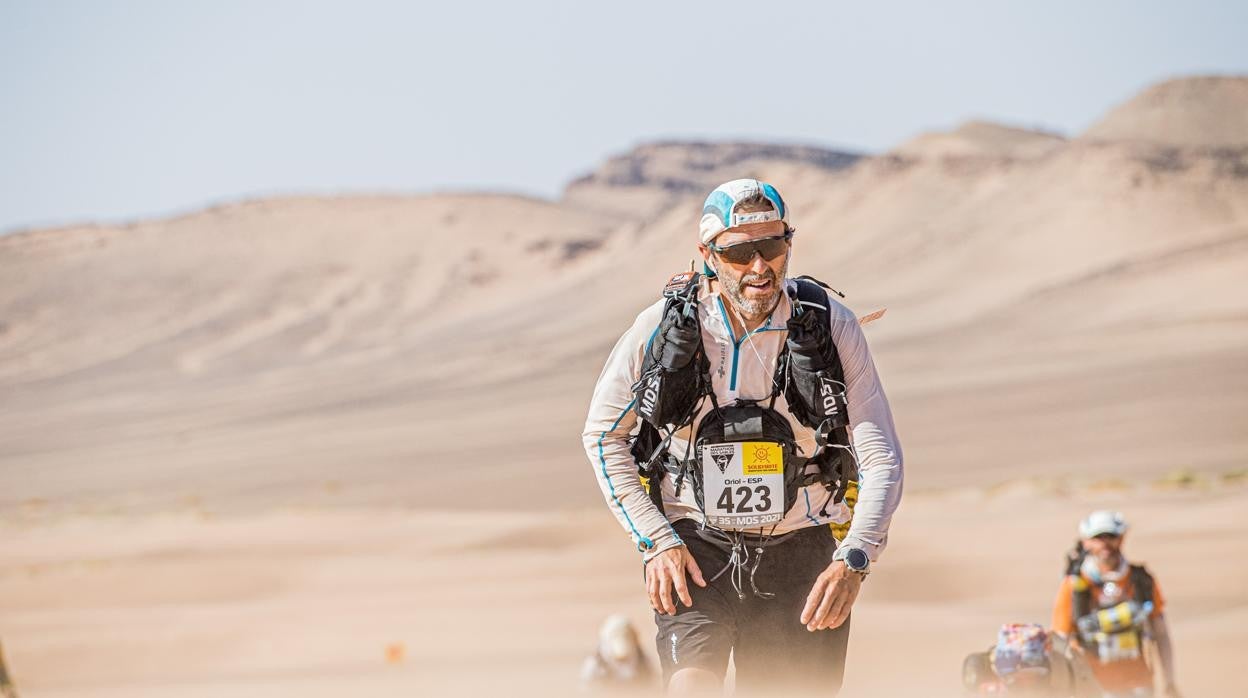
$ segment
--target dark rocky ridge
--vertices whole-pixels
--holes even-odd
[[[863,156],[858,153],[834,150],[812,146],[759,143],[724,143],[662,141],[640,145],[627,153],[610,158],[595,171],[573,179],[567,186],[568,190],[594,185],[618,187],[653,187],[675,194],[697,193],[707,189],[707,182],[717,182],[721,170],[753,162],[778,161],[806,164],[829,170],[839,170],[854,164]]]
[[[629,152],[612,157],[595,170],[571,181],[564,190],[563,203],[576,207],[621,215],[634,220],[646,220],[676,204],[678,199],[704,195],[720,183],[735,178],[764,176],[765,171],[778,165],[812,166],[829,171],[843,170],[858,162],[864,155],[813,146],[735,142],[724,143],[663,141],[640,145]]]

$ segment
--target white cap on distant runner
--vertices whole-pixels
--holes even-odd
[[[1079,531],[1082,538],[1091,538],[1103,534],[1110,534],[1121,537],[1126,532],[1128,527],[1122,514],[1118,512],[1105,510],[1097,510],[1088,515],[1079,525]]]

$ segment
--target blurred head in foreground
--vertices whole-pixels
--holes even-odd
[[[613,687],[630,688],[651,687],[655,677],[641,649],[636,631],[629,620],[623,615],[615,614],[608,617],[600,627],[597,648],[582,664],[581,681],[585,687],[608,689]]]

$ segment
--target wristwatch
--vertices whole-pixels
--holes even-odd
[[[832,559],[835,561],[844,561],[846,565],[850,570],[859,574],[865,578],[869,574],[870,568],[870,560],[868,554],[863,550],[859,548],[846,547],[836,548]]]

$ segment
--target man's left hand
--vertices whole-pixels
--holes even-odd
[[[819,575],[809,594],[800,617],[801,622],[811,631],[837,628],[848,618],[853,604],[859,592],[863,579],[862,575],[849,569],[843,561],[834,561]]]

